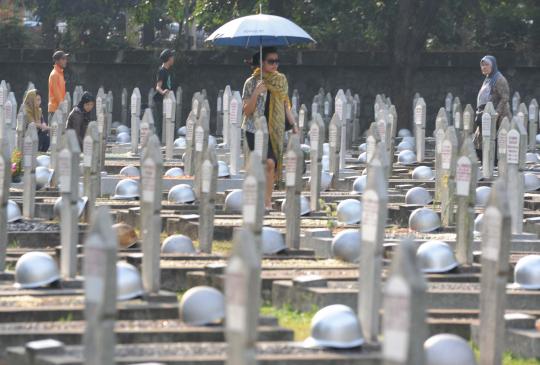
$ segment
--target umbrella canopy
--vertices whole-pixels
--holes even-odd
[[[265,14],[256,14],[235,19],[225,24],[219,28],[205,40],[219,46],[255,47],[272,46],[288,46],[292,44],[313,43],[315,42],[308,33],[291,21],[285,18],[277,16]]]

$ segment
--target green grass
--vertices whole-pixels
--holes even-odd
[[[232,250],[233,245],[233,241],[214,240],[212,244],[212,254],[227,256],[229,256]],[[199,241],[194,239],[193,244],[196,249],[199,249]]]
[[[314,316],[318,309],[314,308],[308,312],[301,312],[293,310],[288,307],[280,308],[276,308],[266,304],[261,307],[261,315],[272,316],[277,318],[280,326],[290,329],[294,331],[294,341],[304,341],[310,334],[310,325],[312,317]]]
[[[525,359],[519,358],[514,355],[510,353],[505,353],[503,356],[503,365],[540,365],[540,360],[536,359]],[[479,359],[479,352],[478,348],[476,344],[473,344],[473,348],[475,352],[477,359]]]

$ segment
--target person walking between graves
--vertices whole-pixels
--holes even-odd
[[[67,129],[71,129],[75,130],[79,143],[82,152],[83,146],[83,140],[86,133],[86,130],[91,118],[90,114],[93,109],[95,105],[95,99],[93,95],[86,90],[82,95],[80,100],[78,104],[74,107],[69,115],[66,126]]]
[[[167,93],[172,91],[173,87],[172,82],[172,78],[170,70],[174,63],[174,55],[175,51],[168,49],[164,49],[159,56],[162,64],[157,74],[157,80],[155,88],[156,92],[153,99],[154,99],[155,108],[154,112],[155,134],[161,141],[162,136],[163,116],[163,100]]]
[[[242,125],[249,150],[253,151],[255,147],[256,118],[262,116],[266,117],[269,138],[266,165],[266,179],[265,204],[267,210],[272,208],[271,200],[274,184],[278,183],[281,179],[284,139],[285,130],[293,129],[293,133],[299,132],[291,109],[291,105],[288,95],[288,82],[286,76],[278,71],[279,60],[276,47],[265,47],[262,51],[262,81],[261,79],[260,52],[255,53],[250,62],[246,61],[252,68],[252,74],[245,82],[243,90],[243,105],[244,119]]]
[[[40,91],[36,89],[33,89],[28,91],[25,95],[23,103],[24,107],[25,124],[26,128],[30,123],[34,123],[38,132],[38,152],[46,152],[49,148],[50,143],[49,132],[49,128],[43,117],[41,106],[41,95]]]
[[[479,91],[477,99],[477,107],[475,123],[476,129],[474,136],[474,143],[477,154],[480,161],[482,160],[482,117],[483,111],[487,103],[491,101],[498,115],[496,122],[497,131],[504,117],[511,119],[509,102],[510,96],[509,84],[507,80],[498,69],[496,58],[490,55],[487,55],[481,59],[480,64],[481,71],[485,78],[483,83]]]
[[[58,49],[53,55],[54,66],[49,76],[48,84],[49,90],[48,110],[49,122],[53,114],[58,108],[60,103],[63,101],[66,94],[66,87],[64,75],[64,70],[67,65],[67,60],[68,54]]]

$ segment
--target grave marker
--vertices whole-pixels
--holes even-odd
[[[426,104],[423,98],[421,96],[417,101],[415,105],[414,112],[414,126],[416,146],[416,156],[419,163],[424,161],[425,149],[425,138],[426,116]]]
[[[396,256],[392,261],[391,273],[385,285],[384,295],[383,341],[382,356],[384,365],[424,365],[424,343],[427,338],[428,332],[425,317],[425,297],[426,285],[423,273],[419,269],[416,258],[416,247],[411,239],[401,240]]]
[[[174,137],[174,127],[173,108],[175,108],[175,104],[173,98],[173,93],[168,93],[165,97],[163,101],[163,122],[164,120],[163,133],[164,134],[163,139],[165,146],[165,158],[170,161],[173,157]]]
[[[345,148],[345,145],[341,146],[341,132],[344,125],[341,120],[339,116],[335,113],[332,118],[329,125],[329,171],[332,176],[332,181],[334,185],[339,178],[340,162],[340,152],[342,147]]]
[[[24,135],[26,127],[25,116],[24,111],[24,107],[22,107],[17,115],[16,130],[16,148],[20,151],[22,151],[24,142]]]
[[[208,104],[206,100],[201,109],[199,117],[196,122],[194,128],[194,135],[193,139],[194,143],[194,173],[197,178],[197,182],[200,182],[200,176],[199,171],[204,159],[205,152],[208,147],[209,130],[209,126],[210,112]],[[198,187],[197,192],[200,192]],[[199,185],[197,183],[197,188]]]
[[[262,225],[265,208],[264,204],[265,176],[262,165],[260,163],[260,158],[255,151],[250,155],[245,178],[243,184],[243,207],[242,211],[243,225],[242,225],[244,229],[248,229],[256,235],[260,235],[262,231]]]
[[[240,172],[241,146],[241,129],[240,129],[242,117],[242,99],[239,92],[235,91],[231,98],[229,106],[229,117],[230,139],[230,167],[232,175],[236,175]]]
[[[536,147],[536,136],[538,132],[539,112],[538,103],[536,99],[532,99],[529,105],[528,112],[529,127],[528,129],[529,141],[529,145],[528,147],[530,151],[535,151]]]
[[[513,96],[512,101],[512,113],[513,115],[517,115],[519,108],[519,106],[521,102],[521,98],[519,92],[516,91]]]
[[[454,224],[454,211],[455,199],[454,195],[455,191],[455,177],[458,143],[455,129],[453,126],[449,126],[446,131],[445,136],[441,146],[441,167],[440,171],[441,177],[441,190],[438,192],[441,200],[441,222],[443,227],[448,227]]]
[[[347,102],[347,98],[341,88],[337,93],[335,99],[335,111],[334,115],[338,116],[341,123],[340,145],[344,148],[340,149],[339,158],[339,167],[343,169],[345,166],[345,160],[347,137],[346,133],[347,133],[346,123],[347,113],[346,107]]]
[[[30,123],[27,128],[23,148],[23,169],[24,173],[23,180],[23,216],[27,218],[34,218],[35,206],[36,180],[35,172],[36,164],[36,158],[38,146],[38,142],[37,131],[34,123]]]
[[[76,133],[74,129],[68,129],[64,137],[63,146],[58,153],[57,172],[61,201],[60,213],[61,243],[60,267],[62,277],[69,279],[75,278],[77,271],[77,260],[79,232],[78,223],[78,218],[79,180],[80,172],[79,163],[81,151]]]
[[[507,135],[510,128],[510,122],[507,117],[504,117],[500,125],[497,136],[497,145],[498,167],[498,174],[499,178],[503,178],[506,182],[508,172],[507,167],[508,167],[507,162]]]
[[[325,134],[324,124],[321,115],[315,112],[310,128],[310,179],[310,209],[315,212],[320,209],[320,205],[319,201],[321,186],[321,178],[322,166],[321,162],[323,151],[324,136]]]
[[[467,104],[463,112],[463,128],[464,134],[470,134],[474,132],[474,124],[475,112],[471,105]]]
[[[223,143],[227,146],[229,146],[229,141],[230,121],[229,110],[230,102],[232,97],[232,93],[231,89],[228,84],[225,88],[223,95],[223,133],[222,131],[223,137]]]
[[[128,111],[128,104],[127,100],[128,96],[126,88],[122,88],[121,97],[121,118],[120,120],[122,125],[127,125],[128,117],[127,119]]]
[[[97,198],[100,194],[101,175],[98,164],[99,155],[99,137],[97,129],[97,123],[93,121],[88,124],[85,136],[83,140],[83,186],[84,194],[88,199],[83,220],[88,223],[93,215],[93,212]]]
[[[493,175],[495,160],[495,153],[496,124],[497,114],[494,109],[492,103],[488,102],[482,115],[481,133],[482,135],[482,172],[483,178],[490,179]]]
[[[95,213],[84,246],[84,268],[85,314],[86,326],[83,338],[85,365],[97,365],[114,364],[114,353],[116,341],[114,330],[114,324],[116,315],[117,285],[116,279],[117,237],[112,227],[112,222],[108,206],[100,206]]]
[[[254,140],[254,151],[257,152],[260,159],[263,167],[266,165],[269,138],[268,133],[268,128],[266,119],[263,115],[255,119],[255,126],[256,130]]]
[[[180,124],[183,119],[182,118],[182,107],[183,103],[182,99],[183,95],[183,91],[181,86],[178,86],[176,92],[175,99],[176,103],[175,107],[176,109],[174,114],[175,116],[174,121],[175,119],[175,128],[173,129],[177,130],[179,127],[180,129]]]
[[[213,240],[214,227],[215,202],[217,187],[217,178],[218,164],[214,145],[209,145],[207,149],[205,150],[204,159],[200,169],[200,174],[201,178],[199,200],[199,240],[200,250],[205,253],[211,253]]]
[[[142,250],[143,255],[142,264],[142,271],[143,285],[146,292],[154,294],[158,293],[160,289],[160,248],[161,220],[160,214],[162,195],[162,178],[163,162],[160,147],[160,142],[156,135],[152,135],[148,140],[147,145],[144,151],[141,166],[141,228]]]
[[[369,163],[366,188],[362,196],[362,236],[359,272],[360,271],[358,301],[358,312],[363,328],[365,339],[369,342],[377,342],[380,331],[379,313],[382,300],[381,289],[383,242],[384,242],[388,200],[387,189],[388,182],[385,176],[385,168],[382,163],[380,154],[387,154],[382,148],[378,148],[376,154]]]
[[[445,136],[446,130],[448,126],[447,112],[444,108],[440,108],[436,118],[436,127],[434,132],[435,142],[435,171],[437,172],[441,171],[442,144]],[[436,173],[435,180],[435,187],[434,202],[440,203],[440,192],[442,188],[440,183],[442,182],[440,173]]]
[[[287,223],[286,228],[286,243],[288,248],[293,249],[300,249],[300,226],[301,206],[300,197],[302,190],[302,169],[303,153],[300,147],[299,135],[291,135],[289,138],[288,148],[285,157],[285,174],[286,196],[286,206],[285,215]]]
[[[185,154],[183,158],[184,166],[184,170],[185,174],[189,176],[193,176],[194,172],[194,155],[193,151],[194,139],[194,131],[195,125],[197,118],[193,109],[189,114],[186,123],[186,145]]]
[[[222,135],[223,127],[223,95],[224,91],[220,89],[217,97],[216,108],[216,124],[215,131],[216,135]]]
[[[489,333],[489,336],[480,336],[479,346],[480,350],[480,365],[487,365],[502,364],[502,353],[504,349],[505,327],[504,315],[506,307],[506,287],[510,270],[509,261],[511,234],[511,219],[507,188],[503,180],[499,179],[493,185],[488,204],[484,213],[484,218],[482,226],[482,247],[480,291],[480,309],[479,313],[480,327],[484,333]]]
[[[514,117],[507,135],[506,156],[506,160],[508,172],[507,177],[508,195],[510,212],[512,219],[512,233],[521,234],[523,230],[524,189],[524,176],[523,174],[527,144],[527,136],[524,126],[518,118]]]
[[[141,96],[139,88],[135,88],[132,93],[130,100],[131,122],[131,153],[136,156],[138,153],[139,133],[140,129],[140,120],[139,120],[141,113]]]
[[[459,262],[464,265],[472,265],[473,261],[473,257],[472,246],[474,239],[473,233],[474,229],[475,195],[477,183],[478,163],[474,146],[470,135],[465,135],[458,159],[456,163],[456,194],[457,200],[456,255]]]
[[[6,252],[8,244],[7,221],[7,205],[9,197],[9,189],[11,181],[11,170],[10,166],[11,162],[11,157],[9,151],[9,147],[8,142],[4,139],[0,139],[0,273],[5,271],[5,264]]]

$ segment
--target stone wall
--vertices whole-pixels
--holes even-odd
[[[389,54],[360,52],[340,53],[306,50],[285,50],[280,53],[281,70],[287,74],[291,91],[294,87],[299,90],[302,102],[310,105],[313,96],[321,86],[335,94],[338,88],[349,88],[360,95],[362,100],[362,125],[367,125],[372,115],[372,102],[377,93],[389,93],[391,82],[389,78]],[[115,119],[119,119],[120,93],[123,86],[130,92],[137,85],[141,90],[144,105],[147,100],[147,92],[154,82],[155,72],[159,66],[158,51],[126,50],[112,51],[76,52],[72,54],[66,74],[68,90],[72,91],[75,85],[80,84],[94,93],[102,84],[106,90],[112,89],[115,97]],[[475,105],[477,91],[483,79],[479,71],[479,61],[483,54],[477,53],[425,53],[422,57],[421,67],[415,78],[415,91],[420,92],[425,99],[428,107],[428,129],[432,129],[437,111],[444,103],[445,94],[449,91],[460,98],[463,105],[470,103]],[[235,90],[241,90],[245,79],[251,71],[242,61],[251,55],[246,50],[220,49],[212,50],[179,52],[173,72],[175,82],[184,88],[184,116],[187,116],[187,108],[194,92],[203,88],[207,90],[214,113],[216,93],[228,83]],[[28,81],[33,81],[37,87],[47,93],[47,81],[51,66],[52,50],[2,49],[0,53],[0,78],[9,81],[16,94],[19,104]],[[501,69],[510,82],[512,92],[518,90],[526,101],[533,97],[540,98],[540,54],[495,53]],[[399,111],[400,123],[407,123],[412,111]]]

